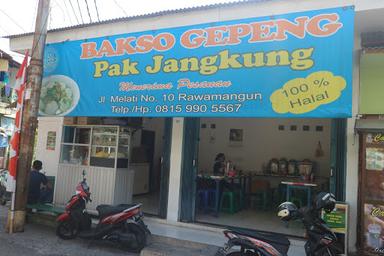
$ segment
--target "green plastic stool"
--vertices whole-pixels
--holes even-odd
[[[235,191],[236,199],[237,200],[236,203],[237,211],[239,211],[245,208],[244,196],[243,191],[239,190],[237,191]]]
[[[220,210],[227,213],[233,214],[237,212],[238,206],[236,202],[236,193],[234,192],[226,191],[228,192],[223,192],[222,195],[220,206]]]

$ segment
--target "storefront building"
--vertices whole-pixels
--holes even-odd
[[[83,169],[87,170],[95,201],[89,206],[93,210],[98,203],[144,202],[144,211],[172,222],[197,222],[201,224],[237,226],[286,234],[302,238],[303,228],[298,225],[284,226],[275,215],[275,206],[288,198],[301,206],[306,206],[310,198],[318,191],[325,190],[334,192],[341,203],[348,205],[345,228],[339,226],[346,234],[343,238],[352,253],[368,239],[377,251],[383,246],[366,233],[378,233],[376,226],[367,223],[368,231],[363,231],[358,218],[362,218],[363,184],[367,179],[359,168],[359,150],[365,150],[364,141],[367,136],[379,138],[379,131],[371,134],[356,126],[361,120],[362,109],[372,106],[369,95],[378,95],[361,86],[363,65],[360,65],[362,33],[376,32],[384,6],[372,1],[255,1],[189,9],[171,12],[116,20],[55,30],[48,33],[45,61],[45,80],[43,84],[36,157],[43,160],[47,174],[56,177],[55,203],[63,204],[72,193]],[[11,36],[11,48],[19,52],[31,46],[32,35]],[[50,90],[62,86],[68,99],[54,100]],[[381,156],[380,146],[376,149],[371,155]],[[363,95],[368,95],[368,101],[363,103]],[[355,128],[362,132],[359,139]],[[222,178],[222,172],[231,177]]]

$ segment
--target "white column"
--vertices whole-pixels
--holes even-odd
[[[358,203],[357,199],[358,197],[358,184],[359,178],[358,174],[359,144],[358,135],[355,133],[354,128],[356,117],[358,113],[359,97],[359,89],[360,79],[359,75],[360,65],[360,36],[355,36],[354,58],[353,63],[353,83],[352,114],[352,118],[348,119],[347,126],[347,151],[346,174],[346,201],[349,205],[349,221],[348,226],[349,230],[348,239],[348,251],[352,252],[356,252],[357,230],[357,225],[361,225],[357,219]]]
[[[184,125],[184,118],[173,118],[172,131],[172,136],[170,160],[169,188],[168,198],[167,221],[172,222],[177,222],[179,217],[180,197],[181,189],[181,175],[182,157],[183,147]]]
[[[37,139],[35,149],[35,155],[36,159],[43,161],[43,167],[42,171],[48,176],[57,176],[59,159],[60,159],[61,143],[62,134],[63,130],[63,117],[38,117],[38,128]],[[47,138],[48,132],[56,132],[56,139],[55,150],[47,149]]]

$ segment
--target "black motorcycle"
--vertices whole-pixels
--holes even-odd
[[[335,197],[330,193],[321,192],[316,198],[312,206],[307,208],[298,209],[292,202],[285,202],[278,207],[278,215],[283,221],[299,220],[303,223],[306,231],[305,237],[307,241],[305,245],[305,251],[307,256],[335,256],[343,253],[343,245],[337,241],[337,237],[321,218],[321,211],[331,212],[335,206]],[[229,239],[223,248],[220,248],[215,256],[286,256],[288,252],[290,245],[288,238],[282,235],[268,233],[264,232],[252,231],[238,228],[224,231],[224,235]],[[239,247],[239,250],[233,251],[233,247]]]

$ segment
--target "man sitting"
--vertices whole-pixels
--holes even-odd
[[[30,173],[29,183],[28,200],[28,204],[35,204],[39,202],[40,196],[41,186],[43,185],[47,185],[47,178],[43,173],[39,173],[42,168],[42,162],[36,159],[33,163],[31,172]]]

